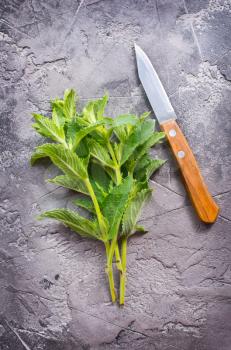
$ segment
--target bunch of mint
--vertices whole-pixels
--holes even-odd
[[[33,126],[38,133],[52,140],[52,143],[45,143],[37,147],[31,157],[32,164],[40,158],[49,157],[53,164],[61,170],[62,174],[48,181],[72,190],[82,194],[81,198],[77,196],[74,202],[76,207],[75,211],[66,208],[50,210],[41,214],[40,218],[53,218],[63,223],[81,236],[99,240],[104,244],[106,253],[106,266],[112,302],[116,301],[116,293],[113,274],[113,261],[115,256],[116,267],[120,272],[120,290],[119,303],[124,305],[125,292],[127,239],[137,232],[145,232],[145,229],[137,224],[140,212],[144,204],[151,195],[151,189],[148,182],[150,177],[165,161],[151,158],[149,153],[150,149],[164,138],[164,132],[155,132],[155,122],[149,118],[149,113],[145,113],[138,117],[132,114],[120,115],[113,119],[104,115],[105,110],[108,100],[108,96],[104,95],[101,99],[90,101],[79,114],[76,109],[76,96],[74,90],[65,90],[64,99],[57,99],[51,102],[52,110],[51,118],[38,114],[33,114],[35,121]],[[85,216],[79,214],[78,207],[84,208],[87,212]]]

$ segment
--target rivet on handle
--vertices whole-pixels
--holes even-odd
[[[185,157],[185,152],[182,150],[181,150],[177,152],[177,156],[182,159],[183,158]]]
[[[170,129],[169,132],[169,136],[171,137],[175,137],[176,135],[176,130],[174,129]]]

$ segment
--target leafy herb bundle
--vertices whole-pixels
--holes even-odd
[[[120,305],[124,304],[125,292],[127,239],[136,232],[145,232],[145,229],[137,224],[138,217],[144,204],[151,195],[151,190],[148,183],[150,177],[165,161],[151,158],[149,154],[150,148],[161,141],[164,137],[164,132],[155,132],[155,122],[149,118],[149,113],[142,114],[139,118],[132,114],[120,115],[115,118],[104,117],[104,113],[108,100],[107,94],[98,100],[90,101],[83,109],[81,113],[77,113],[75,94],[74,90],[65,90],[64,100],[58,99],[51,102],[53,116],[49,118],[39,114],[33,114],[35,121],[33,126],[38,133],[49,138],[55,142],[42,144],[36,148],[31,158],[32,166],[39,158],[48,157],[61,170],[63,174],[47,181],[83,194],[82,198],[76,198],[74,204],[78,207],[84,208],[90,215],[82,216],[76,211],[64,208],[47,211],[41,214],[40,218],[53,218],[63,223],[82,236],[99,240],[104,244],[106,253],[106,268],[112,301],[115,302],[116,296],[113,273],[113,260],[115,255],[117,269],[120,271]]]

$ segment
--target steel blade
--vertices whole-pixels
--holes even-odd
[[[160,124],[168,120],[176,119],[177,117],[172,106],[170,101],[160,80],[153,66],[148,57],[144,52],[139,46],[135,44],[135,48],[138,70],[138,74],[147,96],[155,114]]]

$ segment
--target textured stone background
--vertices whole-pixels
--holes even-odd
[[[231,73],[230,66],[231,0],[117,0],[81,0],[0,0],[0,44],[1,154],[0,159],[1,169],[0,182],[1,190],[0,213],[1,224],[0,247],[0,350],[57,350],[102,349],[209,350],[231,350],[231,215],[230,194],[231,186],[230,123]],[[152,179],[155,192],[141,219],[149,230],[148,234],[130,241],[128,251],[128,284],[126,306],[122,309],[110,303],[104,271],[104,253],[100,244],[82,239],[59,224],[36,220],[36,215],[45,209],[69,204],[71,196],[68,192],[45,183],[45,179],[55,172],[48,160],[31,169],[28,163],[29,156],[34,146],[43,141],[31,128],[31,111],[49,113],[49,99],[62,95],[65,87],[77,88],[82,105],[89,98],[101,96],[106,88],[111,95],[108,112],[113,115],[130,111],[140,112],[150,109],[137,76],[133,45],[134,40],[146,51],[155,65],[179,116],[179,122],[195,153],[210,190],[222,208],[216,224],[209,226],[203,225],[196,217],[182,185],[178,171],[166,144],[160,147],[154,152],[167,158],[169,163]]]

